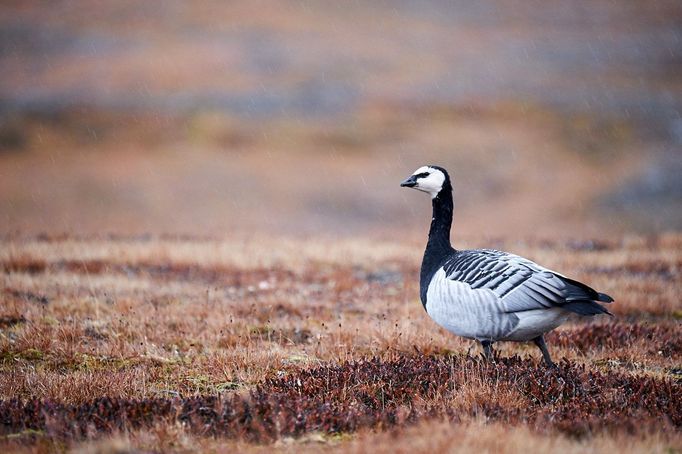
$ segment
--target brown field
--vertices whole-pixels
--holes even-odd
[[[46,2],[0,1],[0,452],[273,452],[571,452],[682,453],[682,78],[682,4],[678,1],[635,2],[624,0],[476,0],[363,1],[291,0],[159,2],[74,0]],[[428,319],[418,300],[418,273],[430,211],[428,198],[397,186],[404,177],[426,163],[447,167],[455,189],[454,245],[459,248],[493,247],[524,255],[614,296],[613,317],[572,321],[546,337],[558,369],[545,368],[534,345],[500,344],[494,364],[481,361],[479,347],[445,332]]]
[[[678,0],[647,2],[585,0],[575,2],[506,0],[409,2],[369,1],[343,5],[325,0],[194,1],[154,7],[127,0],[97,2],[76,0],[45,7],[40,2],[6,1],[0,9],[0,233],[33,234],[48,233],[142,235],[177,234],[218,237],[251,231],[290,235],[326,234],[364,236],[388,231],[422,237],[429,204],[396,187],[406,174],[426,163],[440,164],[452,172],[457,203],[456,232],[470,234],[583,239],[636,232],[646,234],[682,229],[681,145],[682,77],[679,37],[682,9]]]
[[[548,342],[559,367],[554,371],[543,366],[536,348],[525,344],[500,344],[495,364],[482,362],[479,347],[437,328],[417,302],[420,245],[417,241],[293,239],[254,236],[219,240],[186,238],[6,237],[0,249],[3,306],[0,315],[0,428],[5,449],[36,451],[70,448],[111,451],[119,449],[166,450],[318,450],[363,451],[370,445],[381,451],[411,451],[528,450],[666,452],[682,448],[682,342],[680,293],[682,278],[682,235],[672,234],[646,237],[628,236],[596,243],[536,241],[495,245],[524,255],[583,280],[614,296],[613,318],[574,321],[549,335]]]

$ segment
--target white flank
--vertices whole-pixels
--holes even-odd
[[[569,316],[568,312],[558,307],[510,312],[503,299],[499,298],[491,289],[472,289],[469,284],[449,279],[441,267],[434,275],[427,290],[426,309],[430,317],[438,324],[454,334],[471,339],[497,341],[503,340],[518,341],[529,341],[557,327],[566,321]]]
[[[556,307],[554,308],[542,309],[519,312],[515,313],[519,320],[518,324],[513,331],[501,340],[516,341],[529,341],[539,336],[556,328],[565,322],[571,314],[567,310]]]
[[[442,267],[434,275],[427,290],[426,305],[427,312],[434,321],[452,333],[467,338],[481,340],[495,340],[513,329],[514,317],[502,312],[498,297],[490,289],[474,290],[467,284],[448,279]]]

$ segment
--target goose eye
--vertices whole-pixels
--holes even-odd
[[[416,175],[414,176],[418,179],[428,177],[430,174],[428,172],[424,172]]]

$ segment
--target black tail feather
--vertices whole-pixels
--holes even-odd
[[[593,315],[605,313],[605,314],[613,315],[602,306],[596,303],[597,301],[603,303],[610,303],[615,300],[607,294],[598,292],[585,284],[562,276],[561,278],[566,286],[566,294],[565,298],[566,304],[561,306],[582,315]],[[576,305],[575,311],[567,307],[571,305]]]
[[[598,293],[598,301],[606,303],[610,303],[614,301],[613,298],[608,295],[604,293]]]
[[[588,301],[585,300],[581,301],[574,301],[566,303],[561,306],[564,309],[581,315],[590,316],[602,314],[613,315],[607,309],[593,301]]]

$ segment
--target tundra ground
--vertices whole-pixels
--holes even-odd
[[[544,367],[534,345],[500,343],[496,361],[489,365],[480,359],[480,347],[437,328],[418,303],[418,270],[421,245],[413,241],[314,238],[306,241],[257,236],[225,239],[62,237],[5,237],[0,252],[2,303],[0,310],[0,444],[6,449],[38,452],[53,449],[113,450],[117,449],[168,450],[316,450],[322,448],[348,452],[368,449],[416,451],[527,450],[663,452],[682,448],[682,340],[680,295],[682,276],[682,236],[673,234],[647,237],[629,236],[604,241],[572,242],[528,241],[493,245],[529,257],[614,296],[613,318],[573,321],[548,336],[548,344],[559,366],[555,371]],[[482,238],[466,240],[474,247],[486,245]]]

